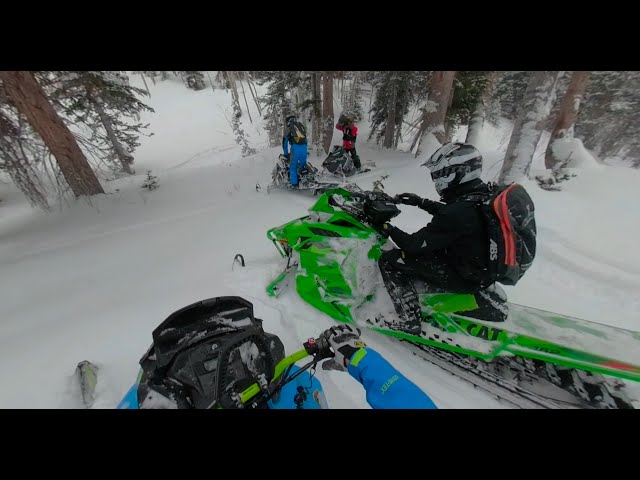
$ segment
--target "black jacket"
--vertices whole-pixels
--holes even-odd
[[[428,257],[435,254],[443,254],[450,266],[456,270],[466,281],[479,282],[483,280],[488,264],[488,242],[486,226],[476,203],[462,200],[463,196],[473,193],[488,193],[487,185],[477,178],[448,192],[443,198],[444,203],[425,200],[420,208],[433,215],[432,221],[425,227],[413,234],[409,234],[393,226],[389,235],[399,248],[419,261],[422,256],[428,262]]]

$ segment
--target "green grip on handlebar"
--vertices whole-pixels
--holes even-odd
[[[286,357],[277,364],[274,370],[274,376],[271,382],[277,380],[288,367],[305,358],[309,355],[305,349],[303,349]],[[254,383],[246,389],[240,394],[242,403],[245,404],[261,392],[261,388],[258,383]]]

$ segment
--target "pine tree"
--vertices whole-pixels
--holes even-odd
[[[519,107],[522,104],[529,80],[533,72],[529,71],[504,71],[498,73],[495,86],[495,93],[491,99],[487,113],[487,117],[491,122],[496,123],[499,117],[504,117],[510,120],[514,120],[517,115]]]
[[[3,92],[9,103],[14,106],[20,116],[26,119],[31,126],[38,134],[57,161],[66,181],[76,196],[91,195],[99,194],[104,192],[94,172],[71,132],[55,110],[42,87],[31,72],[25,71],[0,71],[0,79],[3,85]]]
[[[238,104],[234,101],[232,104],[233,108],[232,123],[232,128],[236,136],[235,140],[237,144],[242,147],[242,156],[244,157],[255,154],[256,150],[249,145],[247,140],[246,135],[240,124],[241,112]]]
[[[274,147],[281,144],[285,116],[296,112],[296,106],[291,96],[291,92],[298,87],[302,80],[300,72],[280,71],[264,71],[259,73],[259,78],[256,83],[260,85],[268,84],[267,91],[265,95],[261,97],[261,102],[265,109],[265,113],[264,118],[266,122],[266,127],[269,137],[270,146]]]
[[[383,146],[387,148],[395,148],[401,140],[402,125],[412,103],[418,99],[418,90],[424,90],[425,72],[403,71],[386,71],[382,72],[371,72],[368,78],[375,90],[375,99],[371,107],[371,129],[368,139],[374,138],[377,143],[383,140]]]
[[[461,125],[469,125],[471,117],[476,108],[480,103],[482,94],[486,87],[488,82],[487,72],[477,71],[461,71],[457,73],[454,83],[453,93],[450,99],[450,105],[447,111],[445,130],[445,140],[449,141],[454,130]]]
[[[356,122],[360,122],[363,117],[363,112],[361,103],[362,101],[362,72],[356,71],[354,72],[346,72],[350,78],[344,93],[343,114],[350,117]]]
[[[591,75],[580,110],[575,127],[575,135],[583,140],[584,145],[603,160],[611,159],[630,160],[632,165],[640,166],[640,111],[640,72],[632,71],[594,71]]]
[[[26,122],[22,119],[12,107],[6,103],[6,99],[0,94],[0,170],[8,173],[13,182],[23,193],[32,205],[41,208],[45,211],[49,210],[49,206],[46,189],[41,180],[38,168],[44,160],[47,150],[42,141]]]
[[[134,160],[133,153],[140,144],[139,136],[144,134],[149,125],[139,122],[141,112],[154,112],[151,108],[141,101],[137,96],[148,96],[146,91],[129,85],[128,77],[120,72],[86,71],[71,71],[67,72],[49,72],[43,73],[50,81],[49,95],[61,109],[65,116],[75,123],[88,127],[90,134],[84,146],[101,160],[109,164],[114,172],[122,171],[128,173],[133,173],[131,166]]]
[[[495,92],[495,84],[498,74],[496,71],[488,71],[484,77],[485,80],[484,85],[469,119],[469,125],[466,137],[465,142],[474,145],[478,144],[484,123],[491,100]]]
[[[444,143],[445,139],[445,121],[450,99],[452,92],[454,79],[456,75],[457,71],[434,71],[430,79],[430,84],[428,90],[428,99],[423,109],[422,122],[419,130],[414,142],[414,146],[417,142],[416,156],[420,155],[420,143],[425,133],[431,132],[440,143]]]

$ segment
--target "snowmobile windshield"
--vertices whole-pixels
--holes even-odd
[[[153,345],[140,362],[144,372],[138,397],[139,403],[143,403],[150,389],[170,399],[177,396],[178,408],[237,408],[242,407],[241,392],[254,383],[264,384],[269,382],[274,374],[276,364],[284,357],[284,347],[278,337],[264,332],[261,320],[254,317],[252,304],[239,297],[217,297],[192,304],[172,314],[153,332]]]

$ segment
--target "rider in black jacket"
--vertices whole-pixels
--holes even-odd
[[[447,292],[474,293],[481,289],[481,284],[486,280],[488,241],[486,226],[476,203],[463,199],[467,195],[488,192],[488,187],[480,178],[482,167],[482,156],[476,148],[469,144],[449,143],[441,147],[422,165],[427,166],[443,203],[428,200],[411,193],[404,193],[396,198],[403,204],[417,206],[433,215],[432,222],[415,233],[409,234],[388,223],[379,226],[379,231],[384,235],[390,237],[399,248],[384,252],[379,261],[380,269],[400,317],[406,320],[401,329],[414,333],[420,333],[420,309],[415,288],[406,289],[411,277],[419,277],[431,287],[438,287]],[[394,295],[394,288],[402,289],[403,295]]]

